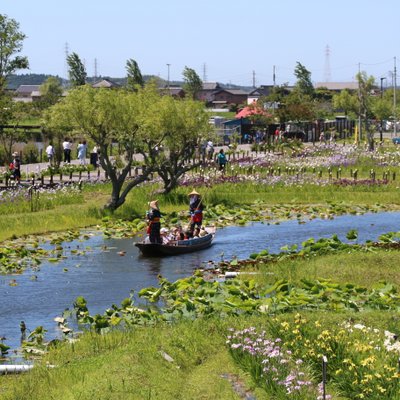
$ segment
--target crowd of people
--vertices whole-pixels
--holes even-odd
[[[163,244],[167,244],[181,240],[185,240],[199,237],[203,237],[209,233],[206,230],[202,225],[203,219],[203,213],[204,205],[202,197],[195,189],[189,195],[189,215],[190,219],[187,229],[184,229],[180,224],[170,229],[165,227],[161,228],[161,219],[162,215],[159,208],[158,201],[156,200],[149,202],[149,210],[146,215],[148,224],[147,231],[147,235],[145,239],[145,243]]]

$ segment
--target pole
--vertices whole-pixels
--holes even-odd
[[[167,64],[168,71],[167,84],[168,92],[169,92],[170,86],[170,65],[172,64],[167,63],[166,66]],[[171,93],[167,93],[169,94]]]
[[[383,80],[387,78],[383,77],[381,77],[380,80],[380,93],[381,101],[383,98]],[[380,126],[380,141],[382,144],[383,140],[383,120],[381,117]]]
[[[276,79],[275,68],[275,64],[273,67],[273,85],[274,89],[276,85]]]
[[[358,136],[358,144],[359,144],[362,138],[362,134],[361,119],[361,112],[362,108],[361,101],[361,95],[360,78],[361,80],[360,71],[360,62],[358,65],[358,75],[359,73],[358,80],[358,88],[359,106],[359,116],[358,120],[359,125]]]
[[[393,104],[393,109],[394,107],[393,113],[394,117],[393,132],[394,137],[396,137],[396,127],[397,123],[396,108],[396,90],[397,86],[396,81],[396,57],[394,57],[394,85]]]

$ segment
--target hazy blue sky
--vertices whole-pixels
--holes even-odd
[[[129,0],[0,0],[0,11],[19,22],[21,31],[27,35],[22,54],[28,56],[32,73],[45,73],[66,76],[65,47],[68,42],[69,52],[76,52],[85,62],[88,75],[94,75],[94,66],[96,58],[98,75],[116,77],[126,76],[125,63],[130,57],[137,61],[143,74],[154,74],[166,79],[170,63],[170,80],[181,80],[185,65],[196,70],[202,79],[251,86],[254,72],[256,84],[272,84],[272,66],[276,65],[276,83],[294,82],[293,70],[298,60],[312,73],[313,82],[325,81],[330,71],[330,81],[353,81],[361,62],[361,70],[378,78],[389,77],[394,68],[394,56],[400,56],[400,0],[333,0],[246,0],[151,0],[147,1]],[[326,56],[326,45],[330,48],[329,63]]]

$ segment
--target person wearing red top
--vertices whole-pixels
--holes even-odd
[[[202,227],[203,215],[204,203],[203,203],[201,195],[195,190],[194,190],[188,195],[189,197],[189,207],[190,217],[191,217],[189,230],[193,234],[195,227],[195,226]]]

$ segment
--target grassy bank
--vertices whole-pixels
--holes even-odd
[[[288,204],[292,205],[323,204],[330,202],[341,203],[345,205],[368,205],[381,204],[399,206],[399,188],[393,184],[375,187],[363,186],[348,186],[344,187],[307,185],[301,186],[276,186],[258,185],[254,183],[223,183],[210,188],[199,186],[195,188],[204,195],[204,203],[208,205],[225,204],[229,206],[237,206],[262,201],[271,204]],[[0,242],[15,236],[46,233],[52,231],[59,231],[90,226],[98,224],[106,213],[103,208],[108,200],[111,189],[110,185],[87,186],[72,205],[68,199],[68,204],[54,202],[50,209],[31,212],[25,206],[22,213],[17,204],[13,209],[4,210],[0,222]],[[147,204],[151,199],[158,198],[162,212],[167,213],[187,209],[188,199],[187,194],[192,187],[179,187],[174,192],[167,195],[155,195],[156,191],[160,189],[157,185],[148,185],[133,189],[127,198],[126,203],[113,214],[112,218],[131,219],[144,216],[147,209]]]
[[[294,312],[273,315],[244,312],[235,317],[225,315],[204,317],[193,320],[178,320],[172,324],[159,323],[155,326],[138,326],[124,332],[116,331],[102,335],[88,332],[75,344],[64,344],[53,349],[42,362],[58,366],[53,369],[40,367],[25,375],[1,377],[0,398],[7,400],[52,399],[163,399],[243,399],[246,393],[260,400],[291,398],[271,395],[258,380],[251,360],[240,354],[233,357],[226,343],[231,330],[237,331],[251,327],[260,332],[265,330],[268,337],[274,338],[278,334],[287,336],[287,345],[299,354],[307,350],[311,355],[304,359],[305,370],[318,383],[320,379],[312,370],[316,365],[308,362],[320,360],[318,346],[326,346],[325,351],[333,368],[331,375],[340,374],[341,357],[360,363],[358,380],[371,371],[377,375],[386,374],[390,379],[391,364],[363,365],[364,360],[372,359],[369,353],[362,357],[362,353],[370,349],[367,332],[361,331],[356,340],[345,344],[348,339],[341,327],[350,324],[374,330],[400,332],[400,321],[396,312],[382,310],[365,310],[359,313],[343,309],[338,312],[301,309]],[[382,279],[399,286],[398,250],[389,251],[379,250],[375,252],[340,253],[316,257],[308,260],[297,259],[263,265],[255,271],[259,274],[241,275],[243,280],[254,280],[261,289],[283,277],[295,285],[303,279],[330,279],[334,282],[345,284],[349,282],[371,288]],[[335,399],[359,398],[352,395],[343,395],[339,379],[331,378],[327,391]],[[343,379],[350,379],[349,387],[370,388],[372,383],[351,385],[355,378],[346,375]],[[301,341],[306,339],[314,343],[311,347],[305,341],[304,346]],[[301,396],[295,398],[307,400],[314,397]],[[377,382],[375,386],[385,388],[385,384]],[[293,323],[293,331],[286,328]],[[389,352],[384,356],[389,360]]]

